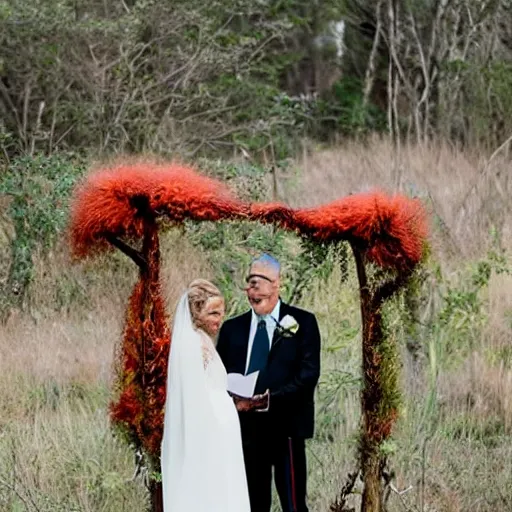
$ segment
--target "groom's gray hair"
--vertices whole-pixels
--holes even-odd
[[[256,263],[272,268],[279,276],[281,268],[279,261],[272,256],[266,253],[264,253],[257,257],[253,259],[251,263],[251,267]]]

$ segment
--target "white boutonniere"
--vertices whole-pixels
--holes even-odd
[[[299,329],[299,325],[297,321],[292,315],[287,315],[282,318],[280,322],[276,321],[278,331],[281,336],[286,337],[290,337],[296,334]]]

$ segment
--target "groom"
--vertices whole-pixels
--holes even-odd
[[[246,471],[252,512],[269,512],[271,507],[271,493],[272,469],[283,512],[307,512],[306,497],[307,470],[306,465],[305,440],[313,436],[314,426],[314,392],[320,374],[320,334],[315,316],[311,313],[284,303],[280,299],[280,264],[271,256],[264,254],[252,262],[247,280],[246,291],[251,310],[224,323],[219,334],[217,349],[228,373],[248,374],[260,370],[255,391],[259,399],[236,405],[239,410]]]

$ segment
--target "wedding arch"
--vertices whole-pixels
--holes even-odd
[[[400,195],[391,196],[378,192],[352,195],[315,208],[293,209],[281,203],[247,203],[235,197],[223,183],[179,164],[144,162],[96,169],[75,189],[71,211],[71,244],[74,257],[83,258],[116,248],[132,259],[139,269],[139,278],[134,287],[127,307],[118,374],[120,391],[111,407],[111,420],[125,429],[136,447],[143,452],[154,471],[159,469],[159,454],[163,428],[167,358],[171,342],[169,324],[164,307],[160,278],[159,232],[189,219],[196,221],[251,220],[273,224],[323,243],[349,242],[355,259],[359,284],[362,325],[362,365],[363,387],[361,393],[362,416],[360,442],[360,468],[364,484],[361,511],[380,512],[383,487],[382,479],[383,457],[380,446],[390,435],[398,414],[397,408],[386,400],[390,393],[386,372],[385,334],[382,324],[382,305],[405,286],[423,257],[427,237],[426,216],[420,201]],[[160,485],[152,480],[152,512],[161,510]],[[368,273],[369,263],[386,272]],[[331,510],[341,512],[343,505],[336,500]]]

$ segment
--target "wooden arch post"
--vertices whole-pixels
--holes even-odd
[[[154,395],[155,387],[160,376],[157,369],[168,360],[168,345],[155,343],[156,340],[165,340],[169,338],[168,324],[161,319],[166,317],[162,307],[160,283],[160,252],[158,228],[155,216],[150,210],[147,200],[140,198],[137,206],[138,214],[143,219],[142,234],[142,247],[140,251],[135,249],[115,236],[108,236],[107,240],[114,246],[135,262],[139,269],[139,278],[131,298],[126,321],[125,337],[130,343],[123,346],[124,350],[132,353],[135,359],[139,361],[139,370],[136,374],[125,372],[120,368],[118,372],[120,391],[132,385],[134,380],[138,380],[138,387],[148,408],[142,415],[149,419],[153,418],[161,409],[162,405]],[[150,477],[147,483],[150,499],[150,511],[155,512],[164,512],[162,486],[161,480]],[[152,469],[159,469],[159,461],[151,447],[144,446],[142,440],[145,436],[131,436],[139,455],[143,453],[150,458],[149,464]],[[123,411],[113,406],[113,418],[123,422]],[[142,432],[152,427],[151,420],[147,426],[142,417],[138,429]],[[126,359],[126,353],[121,355],[121,359]]]
[[[411,272],[405,271],[387,281],[375,284],[369,283],[364,254],[353,242],[351,245],[355,260],[359,285],[362,332],[362,366],[363,386],[361,392],[361,403],[362,419],[360,443],[360,468],[364,485],[361,506],[361,512],[381,512],[383,496],[383,472],[385,464],[385,458],[380,449],[382,444],[390,435],[398,414],[397,408],[385,403],[386,384],[383,378],[383,355],[380,349],[385,340],[382,323],[382,305],[407,283]]]

